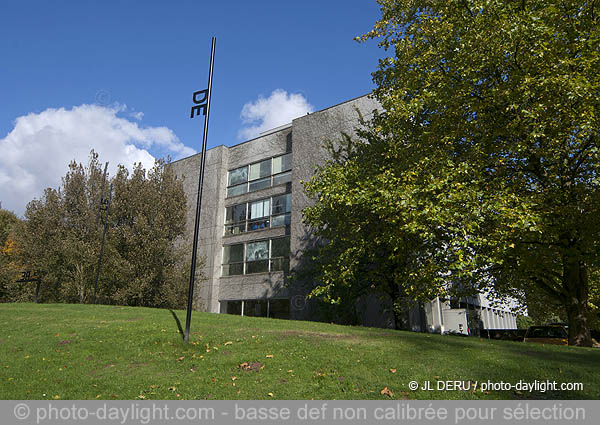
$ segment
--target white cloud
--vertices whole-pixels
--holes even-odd
[[[243,123],[247,125],[238,132],[239,139],[250,139],[256,137],[262,132],[289,123],[294,119],[313,111],[313,106],[309,104],[306,98],[300,94],[288,94],[285,90],[279,89],[275,89],[267,99],[261,95],[256,101],[246,103],[243,107],[240,115]]]
[[[130,168],[136,161],[148,169],[154,165],[154,158],[147,149],[170,155],[175,159],[195,154],[194,150],[182,144],[173,131],[166,127],[152,127],[142,128],[136,123],[116,115],[124,110],[122,106],[106,107],[95,105],[82,105],[69,109],[48,109],[38,114],[33,113],[16,118],[13,130],[4,138],[0,140],[0,200],[2,207],[23,214],[27,203],[34,198],[40,198],[47,187],[58,187],[67,170],[68,163],[72,160],[86,164],[91,149],[95,149],[101,162],[109,161],[109,172],[115,173],[117,164],[122,164]]]
[[[144,114],[143,112],[139,111],[137,112],[131,112],[130,115],[133,118],[139,121],[140,120],[143,118]]]

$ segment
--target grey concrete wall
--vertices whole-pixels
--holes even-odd
[[[311,231],[302,222],[302,210],[313,203],[306,195],[302,182],[311,180],[317,166],[324,164],[328,156],[328,152],[324,147],[325,140],[336,141],[341,139],[342,132],[353,135],[358,124],[359,115],[358,108],[366,119],[371,117],[374,110],[380,108],[379,104],[374,100],[368,97],[361,97],[318,112],[312,113],[293,120],[292,125],[292,167],[293,171],[292,176],[291,251],[292,256],[290,265],[291,269],[301,267],[303,260],[302,255],[305,249],[313,243]],[[316,313],[309,302],[303,309],[292,308],[292,317],[299,319],[311,319]],[[302,297],[312,282],[297,282],[291,293],[294,298]],[[385,317],[379,321],[389,323],[393,318]]]
[[[198,261],[196,269],[196,287],[194,293],[195,305],[197,309],[204,311],[217,311],[218,306],[217,302],[221,260],[221,251],[220,246],[223,233],[222,217],[224,217],[224,209],[223,194],[227,184],[226,180],[228,156],[228,149],[222,146],[207,150],[205,173],[204,178],[197,255]],[[171,166],[177,176],[183,178],[183,188],[187,199],[186,242],[191,247],[193,237],[199,176],[201,160],[201,153],[172,163]]]

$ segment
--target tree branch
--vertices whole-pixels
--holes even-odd
[[[475,16],[468,6],[466,0],[461,0],[461,3],[469,13],[471,17],[473,17]]]

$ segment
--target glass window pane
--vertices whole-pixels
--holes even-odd
[[[288,213],[280,215],[276,216],[273,216],[271,222],[272,227],[277,227],[290,225],[291,221],[291,215]]]
[[[245,221],[246,217],[246,204],[240,204],[226,208],[226,217],[225,222],[226,224],[237,223]]]
[[[266,200],[261,200],[250,204],[249,213],[249,219],[254,219],[269,216],[270,212],[270,199],[264,199]]]
[[[285,155],[274,158],[273,159],[273,174],[275,174],[290,170],[291,168],[291,162],[292,158],[290,153]]]
[[[223,264],[229,264],[234,263],[243,262],[243,244],[238,244],[234,245],[225,245],[223,248]]]
[[[271,185],[271,179],[269,176],[268,178],[260,180],[256,180],[256,181],[250,183],[249,191],[251,192],[265,188],[270,187]]]
[[[232,264],[224,264],[222,267],[222,276],[226,276],[241,275],[243,274],[243,268],[244,264],[242,263],[236,263]]]
[[[278,257],[280,258],[275,258],[271,260],[271,272],[280,271],[285,271],[285,272],[289,271],[289,258],[287,257]]]
[[[222,300],[221,305],[225,304],[227,306],[223,309],[222,307],[221,311],[225,311],[227,315],[228,314],[232,314],[241,315],[241,301],[227,301],[223,302]]]
[[[272,213],[273,215],[278,214],[282,214],[287,212],[291,212],[291,194],[287,194],[281,196],[273,197],[273,208]]]
[[[228,235],[238,234],[242,233],[246,231],[246,227],[245,222],[241,224],[229,225],[225,225],[225,234]]]
[[[289,319],[289,307],[290,303],[288,299],[278,299],[269,301],[270,305],[269,317],[279,319]]]
[[[267,300],[246,300],[244,303],[244,315],[254,317],[266,317],[267,313]]]
[[[231,186],[246,182],[248,181],[248,166],[244,166],[237,169],[231,170],[228,175],[228,186]]]
[[[263,218],[256,220],[248,221],[248,231],[251,231],[265,229],[270,227],[270,222],[269,217],[265,217],[267,218]]]
[[[270,159],[254,164],[250,165],[250,180],[255,180],[261,178],[266,177],[271,175],[271,159]]]
[[[227,189],[227,197],[230,197],[239,195],[243,194],[247,192],[247,183],[243,183],[243,184],[231,187]]]
[[[271,241],[272,245],[272,249],[271,258],[282,257],[289,257],[290,249],[290,240],[289,236],[284,238],[278,238]]]
[[[258,261],[254,261],[248,262],[246,264],[246,272],[247,274],[254,273],[261,273],[268,272],[269,260],[262,260]]]
[[[269,241],[260,241],[247,244],[246,255],[246,261],[251,261],[264,260],[269,258]]]
[[[291,181],[291,172],[285,172],[287,173],[280,174],[273,177],[273,186],[289,182]]]

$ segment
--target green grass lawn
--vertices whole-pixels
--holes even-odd
[[[370,328],[337,326],[329,324],[199,313],[193,314],[190,344],[184,344],[173,314],[168,310],[110,306],[31,304],[0,304],[0,399],[341,399],[600,399],[600,349],[550,346],[434,335]],[[435,388],[438,380],[481,382],[555,381],[584,383],[583,391],[532,392],[511,390],[507,391],[411,391],[408,387],[409,381],[430,381]],[[185,327],[185,312],[177,310],[177,315]]]

